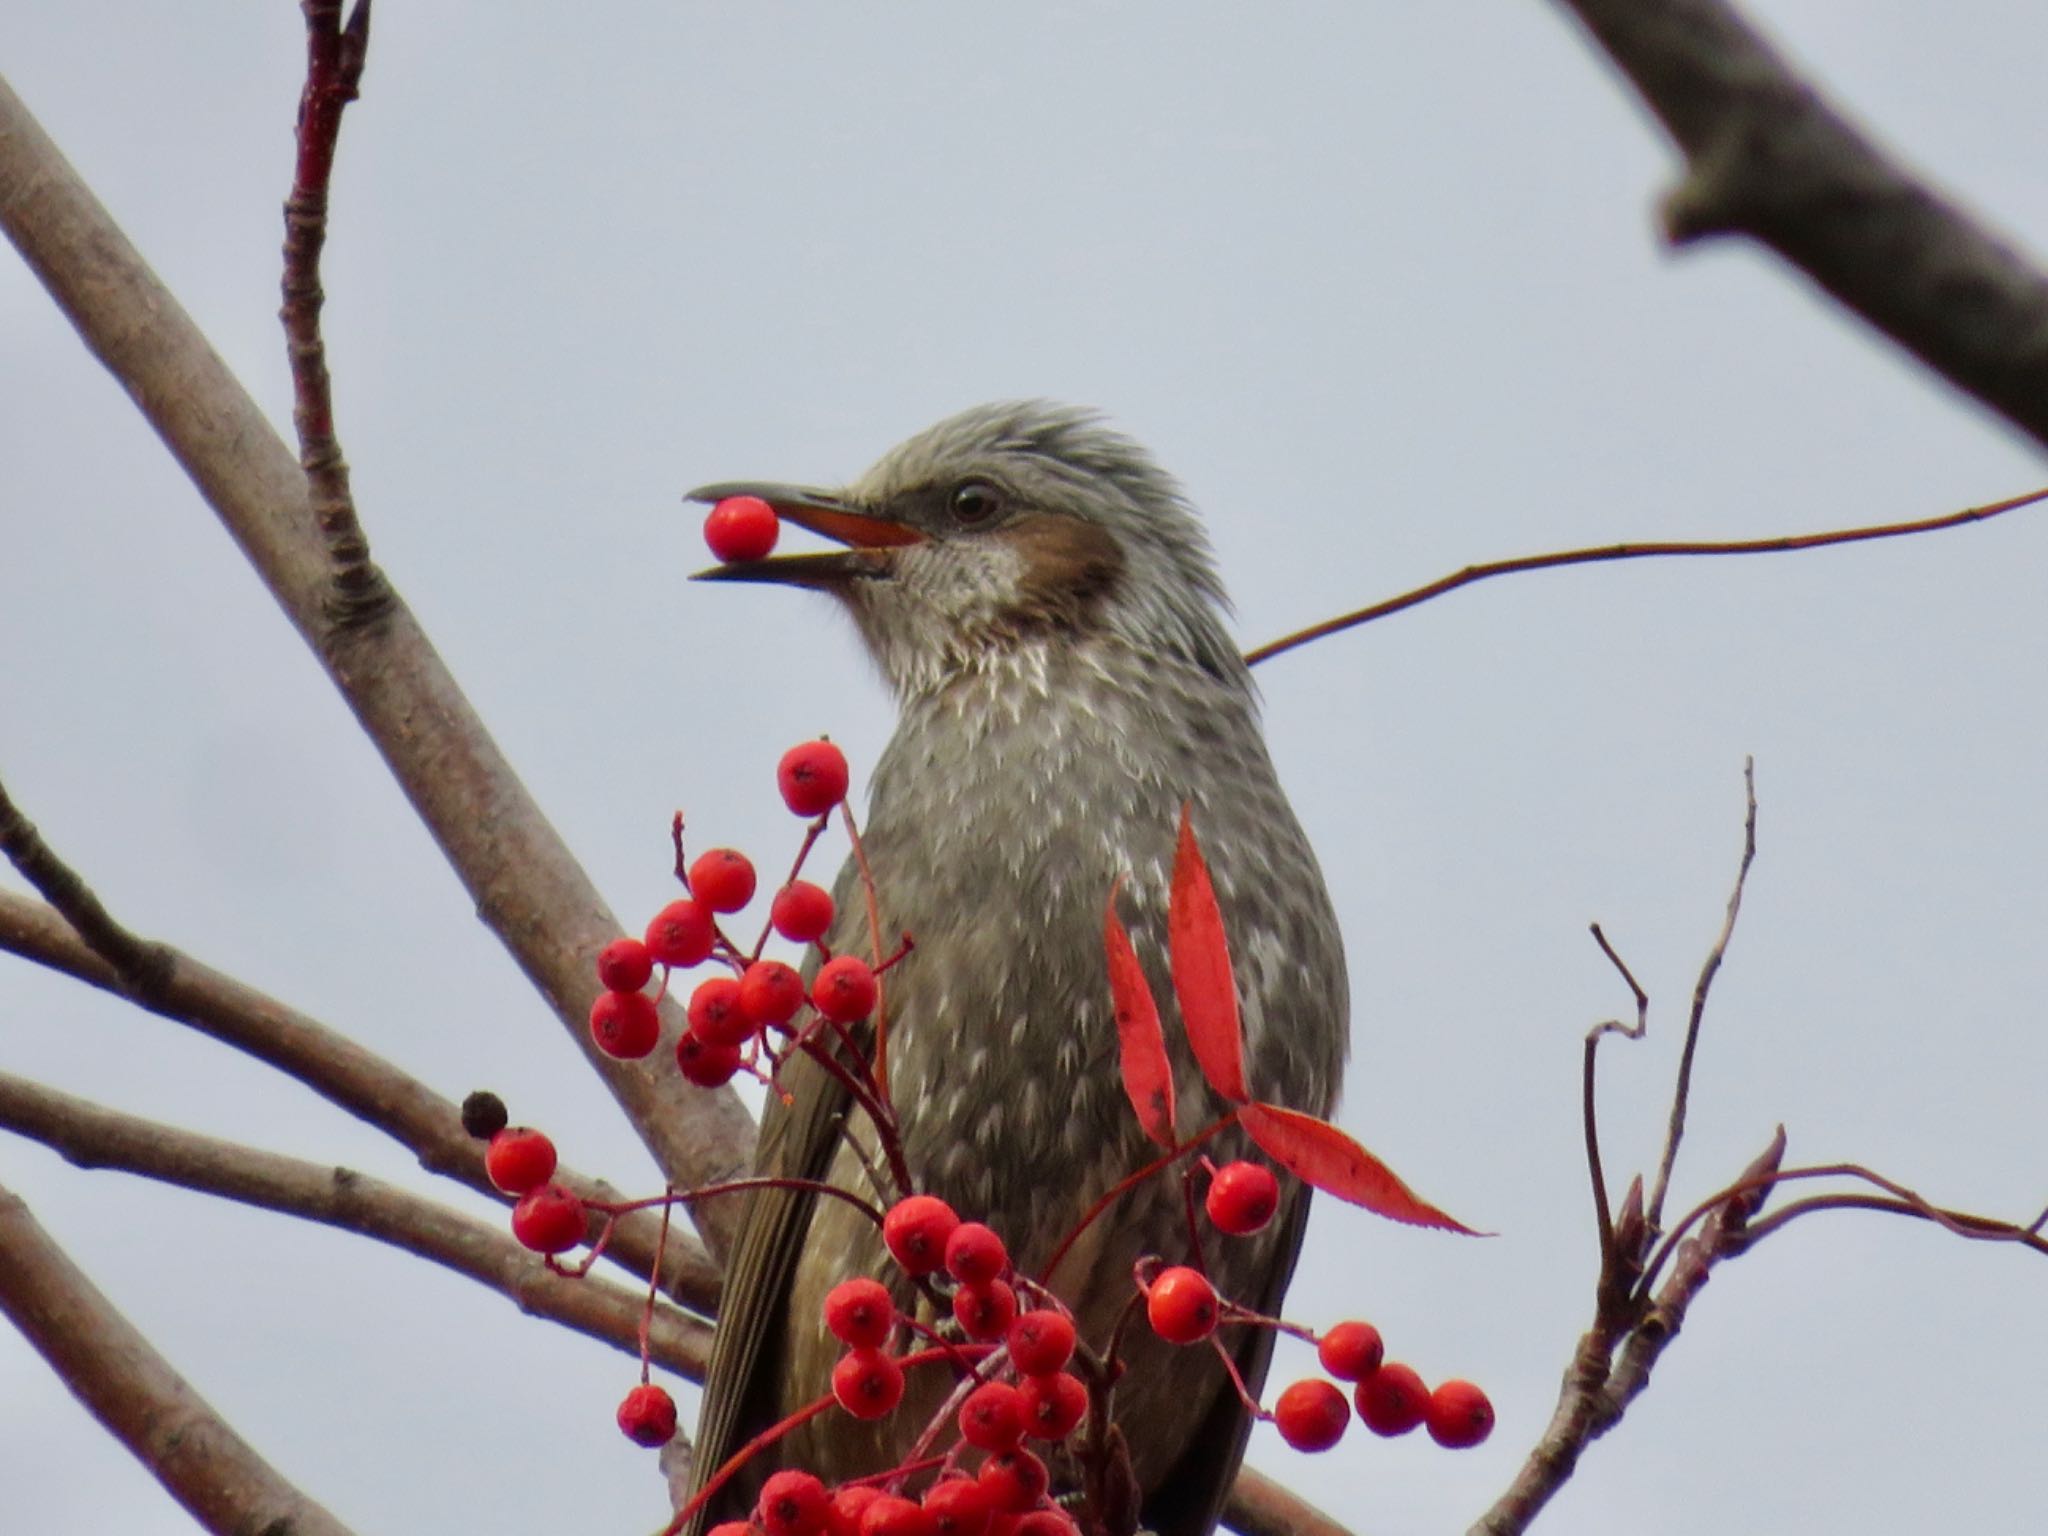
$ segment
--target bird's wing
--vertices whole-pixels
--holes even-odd
[[[1160,1536],[1209,1536],[1217,1524],[1238,1471],[1254,1420],[1227,1382],[1179,1460],[1143,1507],[1142,1526]],[[1275,1315],[1288,1286],[1302,1245],[1311,1192],[1303,1187],[1284,1216],[1265,1290],[1259,1298],[1244,1298],[1266,1315]],[[1234,1357],[1247,1389],[1255,1399],[1262,1394],[1277,1333],[1268,1327],[1246,1327]]]
[[[692,1487],[694,1493],[744,1442],[774,1421],[787,1295],[816,1197],[809,1193],[770,1189],[750,1192],[738,1235],[728,1263],[693,1454]],[[777,1076],[784,1096],[771,1090],[763,1113],[754,1170],[759,1175],[817,1179],[828,1169],[850,1097],[836,1078],[810,1056],[796,1051],[783,1063]],[[713,1518],[743,1518],[747,1510],[725,1511],[726,1499],[716,1499],[690,1523],[685,1536],[697,1536]],[[750,1490],[753,1481],[741,1477],[735,1486]]]

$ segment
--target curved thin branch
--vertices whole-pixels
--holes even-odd
[[[2048,499],[2048,487],[1996,502],[1928,518],[1889,524],[1745,540],[1629,542],[1551,552],[1474,564],[1386,600],[1300,629],[1246,652],[1244,659],[1250,667],[1331,635],[1401,612],[1466,586],[1498,576],[1577,565],[1654,558],[1748,555],[1798,551],[1927,533],[1983,521]]]
[[[406,1146],[427,1170],[448,1177],[503,1203],[507,1198],[490,1184],[483,1165],[483,1146],[463,1131],[458,1107],[380,1056],[285,1004],[166,945],[148,946],[168,961],[161,986],[138,995],[105,959],[89,948],[49,907],[10,892],[0,890],[0,948],[72,976],[90,985],[125,996],[159,1015],[187,1025],[288,1074],[331,1102]],[[699,1245],[672,1232],[663,1261],[663,1290],[676,1300],[707,1314],[715,1310],[720,1276]],[[645,1276],[655,1263],[657,1221],[644,1213],[622,1219],[606,1256]],[[557,1179],[586,1199],[614,1202],[621,1197],[610,1185],[563,1168]]]
[[[1667,235],[1677,244],[1724,233],[1748,236],[1778,253],[1854,313],[2041,443],[2048,444],[2048,277],[1960,208],[1889,160],[1723,0],[1562,0],[1632,85],[1686,157],[1686,173],[1663,207]]]
[[[117,1169],[371,1237],[477,1280],[506,1296],[523,1311],[597,1338],[638,1358],[642,1297],[616,1284],[557,1275],[503,1231],[353,1170],[307,1162],[130,1116],[0,1072],[0,1127],[38,1141],[80,1167]],[[662,1306],[654,1312],[648,1338],[652,1357],[674,1370],[700,1380],[708,1357],[711,1328],[672,1307]]]
[[[329,611],[330,561],[297,459],[11,90],[0,82],[0,224],[96,356],[128,391],[242,549],[348,703],[457,873],[485,923],[499,936],[618,1100],[669,1181],[682,1187],[708,1182],[746,1163],[753,1138],[752,1119],[731,1090],[703,1091],[639,1063],[611,1061],[590,1042],[584,1020],[598,989],[590,960],[621,928],[510,767],[407,606],[396,595],[374,623],[337,627]],[[721,1253],[737,1213],[714,1205],[699,1219],[715,1253]],[[680,1028],[680,1007],[668,1004],[670,1021]]]
[[[0,1187],[0,1311],[4,1311],[78,1398],[206,1530],[224,1536],[255,1532],[290,1532],[294,1536],[352,1536],[331,1513],[285,1480],[204,1401],[51,1240],[17,1195]]]

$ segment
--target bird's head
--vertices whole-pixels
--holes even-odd
[[[899,445],[853,484],[833,491],[753,481],[713,484],[688,493],[697,502],[751,494],[770,502],[781,518],[841,543],[841,550],[722,564],[697,579],[785,583],[825,590],[846,605],[879,666],[901,694],[921,693],[960,673],[997,664],[1029,647],[1121,643],[1162,659],[1180,658],[1237,687],[1249,680],[1220,619],[1226,602],[1200,525],[1177,485],[1136,443],[1102,425],[1093,413],[1036,402],[985,405],[952,417]]]

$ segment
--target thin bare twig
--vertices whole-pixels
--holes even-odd
[[[285,1480],[205,1402],[49,1238],[17,1195],[0,1187],[0,1308],[92,1413],[207,1531],[226,1536],[252,1532],[290,1532],[292,1536],[352,1536],[331,1513]]]
[[[1498,576],[1577,565],[1652,558],[1747,555],[1797,551],[1933,532],[1982,521],[2048,499],[2048,487],[1997,502],[1928,518],[1888,524],[1755,539],[1627,542],[1508,558],[1472,565],[1383,601],[1297,630],[1246,652],[1244,660],[1251,667],[1331,635],[1404,611],[1463,587]]]
[[[1582,1069],[1582,1124],[1587,1153],[1589,1176],[1595,1205],[1604,1276],[1612,1269],[1616,1258],[1614,1222],[1607,1191],[1600,1148],[1597,1108],[1597,1053],[1599,1040],[1607,1033],[1619,1033],[1632,1040],[1641,1040],[1647,1031],[1648,995],[1608,940],[1598,922],[1589,925],[1593,939],[1633,993],[1637,1018],[1632,1026],[1620,1020],[1606,1020],[1591,1026],[1585,1039]]]
[[[173,963],[163,946],[146,943],[117,922],[82,878],[54,852],[0,784],[0,850],[89,948],[117,975],[124,989],[143,997],[159,991],[169,979]]]
[[[610,1282],[570,1279],[552,1272],[501,1229],[352,1170],[306,1162],[128,1115],[0,1072],[0,1127],[43,1143],[79,1167],[115,1169],[365,1235],[441,1265],[497,1290],[526,1313],[560,1323],[637,1357],[643,1306],[640,1295]],[[653,1313],[649,1339],[651,1355],[673,1370],[700,1380],[709,1354],[710,1327],[666,1304]]]
[[[1757,808],[1753,758],[1744,759],[1745,804],[1744,845],[1738,872],[1727,903],[1723,925],[1704,963],[1694,988],[1664,1148],[1648,1198],[1646,1217],[1652,1231],[1660,1227],[1664,1200],[1684,1129],[1694,1059],[1709,992],[1724,958],[1735,928],[1749,871],[1756,856],[1756,824]]]

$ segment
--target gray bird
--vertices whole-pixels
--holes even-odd
[[[785,518],[847,547],[715,567],[706,579],[804,585],[839,600],[898,699],[899,725],[874,770],[863,836],[880,899],[885,946],[907,931],[916,948],[886,979],[890,1078],[910,1167],[921,1187],[1002,1234],[1019,1269],[1034,1274],[1095,1197],[1154,1155],[1121,1089],[1103,940],[1103,909],[1114,879],[1126,877],[1120,907],[1150,974],[1173,1050],[1183,1135],[1220,1112],[1186,1050],[1165,970],[1165,916],[1178,819],[1185,801],[1210,864],[1231,941],[1253,1094],[1323,1116],[1332,1109],[1347,1049],[1348,990],[1339,933],[1315,858],[1278,784],[1261,734],[1254,683],[1221,622],[1226,600],[1199,523],[1177,485],[1139,447],[1085,411],[1009,402],[966,411],[909,440],[838,492],[759,483],[704,486],[692,499],[760,495]],[[825,1293],[844,1277],[872,1274],[917,1305],[869,1224],[845,1203],[776,1191],[751,1196],[729,1266],[694,1454],[700,1482],[750,1437],[824,1391],[840,1349],[820,1320]],[[1165,1536],[1207,1536],[1238,1468],[1250,1422],[1210,1349],[1168,1347],[1140,1323],[1124,1335],[1129,1369],[1114,1399],[1151,1529]],[[800,1057],[785,1066],[760,1128],[758,1170],[831,1181],[883,1204],[872,1128],[823,1069]],[[1065,1258],[1052,1283],[1073,1309],[1083,1340],[1105,1344],[1143,1254],[1185,1257],[1189,1230],[1178,1177],[1144,1184]],[[832,1410],[759,1459],[709,1517],[742,1518],[767,1472],[800,1465],[831,1481],[893,1466],[954,1384],[942,1368],[913,1372],[903,1408],[872,1425]],[[1272,1225],[1255,1238],[1208,1237],[1206,1253],[1219,1290],[1276,1313],[1297,1255],[1308,1198],[1295,1188]],[[852,864],[839,877],[832,950],[868,953],[867,913]],[[1269,1364],[1270,1331],[1226,1328],[1223,1335],[1255,1394]],[[1219,1162],[1243,1149],[1227,1140],[1211,1150]]]

